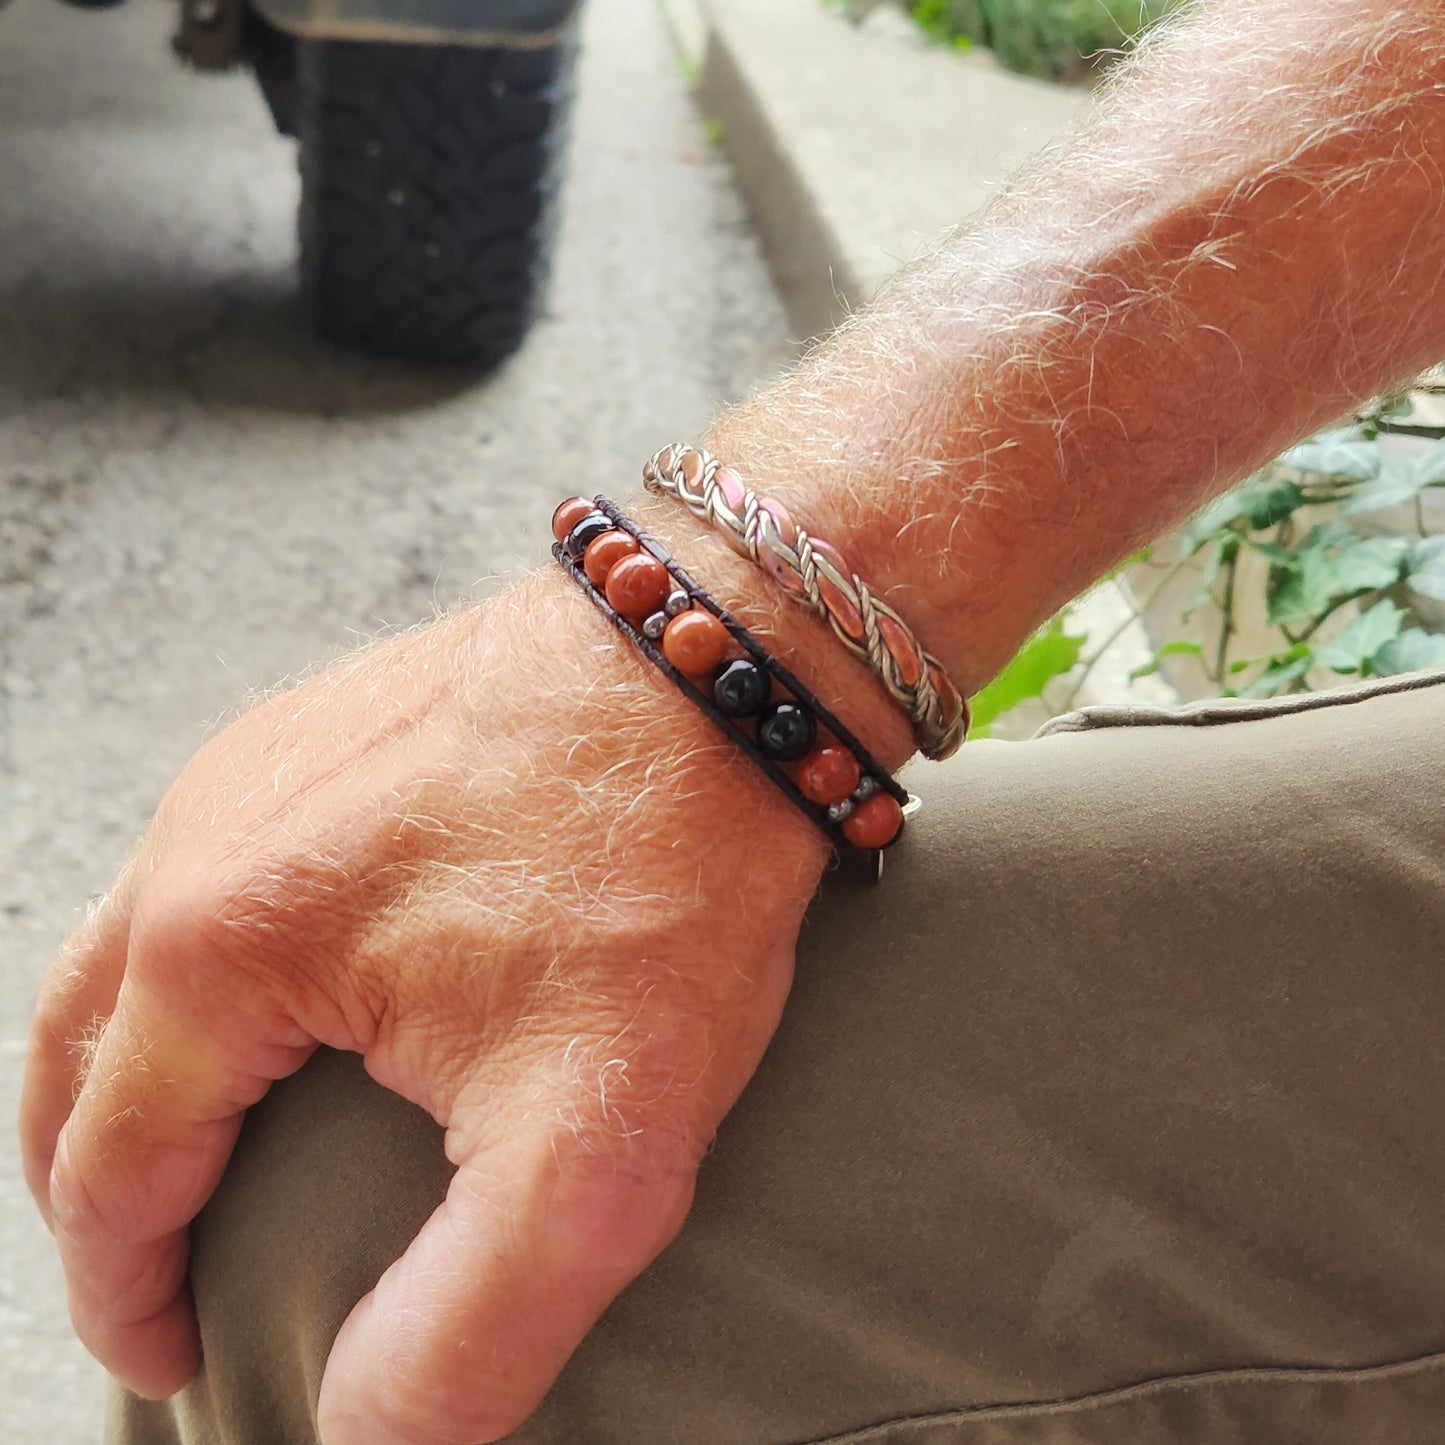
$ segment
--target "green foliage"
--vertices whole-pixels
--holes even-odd
[[[1292,625],[1311,624],[1329,615],[1336,603],[1373,591],[1382,591],[1399,582],[1408,544],[1403,537],[1360,538],[1345,521],[1332,520],[1316,524],[1295,549],[1277,542],[1260,542],[1247,534],[1243,538],[1271,562],[1266,598],[1268,622],[1282,629]]]
[[[967,49],[977,41],[981,41],[986,32],[978,0],[914,0],[909,7],[914,17],[930,34],[959,48]]]
[[[1387,675],[1424,669],[1445,666],[1445,635],[1429,632],[1417,626],[1402,630],[1376,653],[1373,662],[1380,671]]]
[[[1079,661],[1085,638],[1069,631],[1065,616],[1061,613],[1033,635],[998,676],[970,700],[971,736],[986,737],[996,719],[1024,701],[1042,696],[1045,688],[1052,680],[1070,672]]]
[[[1180,0],[912,0],[908,8],[929,32],[951,41],[991,46],[1004,66],[1023,73],[1058,80],[1081,80],[1123,49],[1146,28],[1179,5]]]
[[[1439,428],[1391,425],[1403,405],[1396,399],[1379,403],[1348,426],[1331,429],[1294,448],[1201,511],[1177,536],[1178,552],[1138,611],[1151,614],[1154,600],[1187,571],[1198,574],[1194,603],[1131,679],[1147,677],[1175,658],[1194,658],[1220,694],[1262,697],[1305,690],[1344,677],[1384,676],[1445,664],[1445,552],[1445,534],[1431,534],[1426,525],[1424,494],[1445,487],[1445,438],[1406,447],[1381,443],[1392,429],[1433,436]],[[1066,611],[1034,636],[1000,677],[978,699],[985,728],[1011,707],[1042,695],[1046,686],[1068,672],[1070,688],[1062,703],[1071,705],[1090,669],[1116,645],[1125,624],[1090,648],[1068,628]],[[1261,653],[1241,650],[1237,617],[1246,602],[1267,624],[1278,645]],[[1191,630],[1192,614],[1207,603],[1218,625],[1207,642]],[[1389,507],[1404,512],[1404,536],[1398,519],[1378,515]]]
[[[1181,534],[1183,561],[1204,563],[1200,601],[1210,600],[1220,609],[1221,625],[1212,656],[1201,654],[1209,678],[1227,695],[1267,696],[1306,689],[1330,676],[1385,676],[1445,662],[1445,637],[1436,630],[1439,613],[1421,602],[1445,599],[1445,537],[1428,534],[1421,499],[1425,492],[1445,485],[1445,440],[1412,452],[1381,446],[1399,401],[1381,403],[1348,426],[1327,431],[1291,449],[1257,475],[1206,508]],[[1249,551],[1265,559],[1264,617],[1280,638],[1278,648],[1259,656],[1235,656],[1240,559]],[[1413,536],[1380,532],[1377,513],[1408,506]]]
[[[1158,648],[1148,662],[1132,670],[1129,674],[1129,681],[1134,682],[1157,673],[1166,659],[1179,656],[1202,657],[1203,643],[1195,639],[1178,639],[1169,642]]]

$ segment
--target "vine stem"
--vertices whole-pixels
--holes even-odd
[[[1219,640],[1217,649],[1215,674],[1213,680],[1218,686],[1223,687],[1229,644],[1234,629],[1233,618],[1236,576],[1240,551],[1236,547],[1226,565],[1227,569],[1223,599],[1221,605],[1221,619]]]
[[[1362,611],[1368,610],[1367,602],[1372,606],[1384,596],[1384,589],[1372,589],[1364,592],[1342,595],[1311,620],[1306,628],[1296,636],[1284,633],[1292,645],[1307,642],[1316,634],[1320,627],[1348,603],[1357,603]]]

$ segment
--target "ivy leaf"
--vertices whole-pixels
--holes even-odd
[[[1297,554],[1294,550],[1273,542],[1259,541],[1247,536],[1241,539],[1254,551],[1276,565],[1293,568],[1297,562]]]
[[[1216,533],[1225,528],[1243,514],[1248,505],[1237,488],[1220,496],[1210,503],[1183,528],[1180,534],[1184,555],[1190,556],[1214,538]]]
[[[1264,671],[1251,683],[1241,690],[1238,695],[1246,697],[1267,697],[1275,695],[1281,688],[1304,675],[1312,664],[1312,654],[1308,645],[1302,642],[1296,644],[1287,651],[1271,657]],[[1232,670],[1239,670],[1253,664],[1244,663]]]
[[[1359,538],[1346,524],[1331,521],[1317,525],[1294,555],[1294,565],[1272,567],[1267,586],[1267,614],[1270,624],[1279,625],[1312,621],[1334,603],[1360,593],[1389,587],[1398,581],[1410,543],[1402,537]]]
[[[1128,675],[1129,681],[1133,682],[1152,675],[1158,672],[1164,660],[1170,657],[1185,655],[1202,656],[1203,646],[1201,641],[1180,639],[1167,643],[1156,651],[1150,661],[1131,671]]]
[[[1381,463],[1379,448],[1375,442],[1330,438],[1303,443],[1285,452],[1280,460],[1284,465],[1305,473],[1363,481],[1371,480],[1379,474]]]
[[[987,736],[990,725],[1005,713],[1024,701],[1041,696],[1046,685],[1054,678],[1070,671],[1078,662],[1085,640],[1084,636],[1067,632],[1065,618],[1061,613],[1033,635],[999,674],[970,701],[974,737]]]
[[[1405,580],[1411,590],[1423,596],[1445,601],[1445,535],[1421,539],[1413,544],[1405,573]]]
[[[1186,554],[1192,555],[1218,532],[1240,518],[1247,518],[1249,527],[1254,530],[1264,530],[1286,519],[1306,501],[1299,483],[1265,473],[1244,483],[1212,502],[1185,527],[1181,534]]]
[[[1382,599],[1350,622],[1341,634],[1332,642],[1313,648],[1315,663],[1343,673],[1364,671],[1377,652],[1400,635],[1405,613],[1388,599]]]
[[[1266,530],[1285,520],[1305,502],[1304,492],[1297,482],[1273,478],[1252,486],[1247,483],[1245,488],[1246,514],[1251,529],[1258,531]]]
[[[1397,467],[1391,467],[1384,470],[1380,476],[1362,486],[1341,505],[1342,514],[1350,516],[1376,511],[1411,501],[1418,493],[1421,485],[1410,471]]]
[[[1416,626],[1405,630],[1378,650],[1371,659],[1371,670],[1381,677],[1428,668],[1445,666],[1445,635],[1428,632]]]
[[[1224,567],[1233,561],[1237,555],[1240,543],[1239,535],[1231,531],[1226,531],[1210,542],[1203,564],[1199,583],[1192,598],[1182,614],[1182,620],[1187,622],[1199,607],[1211,601],[1213,589]]]
[[[1407,393],[1387,399],[1373,411],[1373,415],[1378,418],[1395,418],[1407,416],[1414,410],[1414,403]]]
[[[1383,464],[1378,476],[1363,486],[1343,504],[1341,511],[1348,516],[1376,510],[1410,501],[1423,489],[1445,484],[1445,441],[1437,441],[1424,451],[1410,458],[1393,458]]]
[[[1390,587],[1398,581],[1410,546],[1407,538],[1382,536],[1364,539],[1342,549],[1335,555],[1334,564],[1339,593],[1347,594]]]
[[[1291,567],[1271,567],[1266,587],[1267,619],[1271,625],[1280,626],[1309,620],[1327,607],[1333,591],[1333,573],[1328,556],[1321,549],[1301,550]]]

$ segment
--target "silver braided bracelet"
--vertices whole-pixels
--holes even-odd
[[[969,723],[966,703],[937,658],[925,651],[896,611],[872,593],[866,582],[850,569],[836,548],[797,525],[778,502],[757,495],[731,470],[706,451],[677,442],[658,451],[643,467],[643,480],[649,491],[678,498],[694,514],[720,531],[737,552],[764,568],[788,595],[826,622],[850,653],[876,672],[889,696],[904,709],[912,722],[916,741],[929,759],[947,758],[961,745]]]

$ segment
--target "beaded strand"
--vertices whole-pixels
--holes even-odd
[[[917,805],[841,722],[658,545],[605,498],[564,500],[553,515],[554,555],[605,614],[710,717],[833,842],[876,851],[897,840],[907,813]]]

